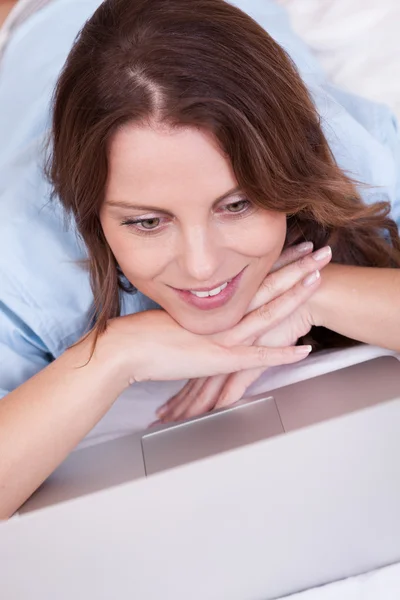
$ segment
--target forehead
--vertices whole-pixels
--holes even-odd
[[[188,194],[215,197],[223,194],[237,183],[229,161],[220,149],[210,133],[194,128],[172,128],[157,126],[143,126],[127,125],[117,132],[111,142],[109,154],[109,175],[107,189],[107,195],[141,194],[143,201],[148,194],[154,201],[154,194],[162,197],[172,195]]]

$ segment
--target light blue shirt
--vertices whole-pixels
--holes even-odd
[[[67,347],[79,339],[87,328],[93,299],[87,273],[78,263],[87,254],[72,225],[67,226],[59,204],[49,201],[50,189],[42,174],[41,151],[48,127],[50,98],[56,79],[76,35],[85,21],[100,4],[99,0],[56,0],[24,23],[16,32],[7,49],[0,67],[0,397],[17,387],[65,351]],[[253,16],[290,54],[312,94],[321,117],[324,130],[337,161],[346,172],[375,188],[361,193],[367,202],[381,198],[391,200],[393,217],[400,223],[400,142],[395,120],[387,108],[341,91],[329,84],[319,66],[307,48],[291,29],[284,10],[269,0],[233,0],[232,2]],[[123,314],[140,311],[152,306],[152,301],[139,294],[123,296]]]

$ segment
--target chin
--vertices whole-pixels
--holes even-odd
[[[220,309],[221,314],[207,315],[203,313],[199,314],[197,318],[194,316],[191,318],[185,315],[185,318],[181,315],[173,316],[183,328],[192,333],[200,335],[210,335],[217,334],[230,329],[239,323],[242,318],[243,318],[244,314],[235,315],[223,314],[223,309]]]

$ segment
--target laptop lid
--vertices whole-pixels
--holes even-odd
[[[268,600],[371,570],[400,560],[400,436],[400,398],[373,407],[268,439],[145,478],[119,485],[0,524],[0,561],[3,567],[0,583],[0,597],[53,599],[92,598],[99,600],[122,598],[193,600],[251,600],[257,598]]]

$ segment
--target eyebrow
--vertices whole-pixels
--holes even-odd
[[[106,200],[105,204],[111,207],[133,210],[141,211],[154,212],[160,212],[172,215],[169,211],[159,207],[151,206],[137,205],[125,202],[120,201]],[[214,208],[217,204],[231,196],[235,195],[241,191],[239,186],[235,187],[224,194],[215,199],[212,206]]]

